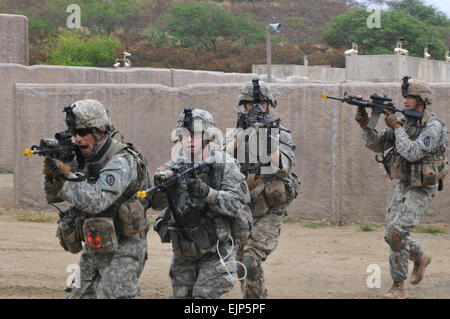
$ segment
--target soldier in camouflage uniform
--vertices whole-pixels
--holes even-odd
[[[63,247],[73,253],[82,252],[79,264],[81,277],[80,287],[73,287],[69,298],[133,298],[139,293],[138,280],[147,258],[147,244],[146,237],[149,227],[145,214],[144,206],[138,201],[132,199],[137,190],[148,187],[148,179],[145,159],[136,151],[132,145],[119,142],[110,136],[115,129],[106,109],[99,101],[86,99],[76,102],[66,108],[66,122],[77,147],[77,155],[73,162],[69,163],[53,160],[57,168],[46,159],[43,170],[46,177],[44,187],[49,204],[67,200],[72,206],[66,214],[59,222],[58,236]],[[86,241],[83,248],[81,240]]]
[[[425,254],[419,242],[410,237],[410,231],[419,224],[427,210],[432,198],[436,197],[438,189],[443,187],[442,180],[448,168],[447,153],[448,138],[446,126],[432,113],[425,108],[432,103],[430,88],[426,82],[416,80],[406,81],[402,86],[405,109],[423,112],[422,120],[404,117],[398,118],[394,115],[386,113],[386,123],[388,127],[380,133],[367,127],[368,123],[368,113],[357,113],[355,118],[362,128],[365,145],[374,152],[382,153],[386,150],[391,149],[384,158],[384,165],[388,174],[391,179],[398,179],[399,183],[395,185],[392,200],[386,217],[385,234],[385,239],[390,248],[389,264],[393,285],[389,291],[385,294],[385,298],[407,298],[408,296],[404,283],[408,276],[408,259],[415,263],[410,279],[411,284],[417,285],[424,277],[425,269],[431,261],[431,257]]]
[[[240,283],[244,299],[260,299],[267,298],[267,294],[262,263],[277,247],[283,221],[287,213],[287,208],[298,193],[299,182],[297,177],[293,172],[295,164],[294,145],[292,138],[288,131],[279,130],[279,142],[267,149],[267,155],[270,155],[270,172],[264,172],[262,167],[257,168],[257,172],[250,170],[250,166],[246,163],[240,162],[242,172],[246,175],[251,197],[250,207],[253,219],[253,227],[250,237],[240,247],[236,258],[246,266],[247,272],[246,278]],[[276,108],[277,102],[273,96],[269,87],[264,82],[259,85],[260,95],[260,101],[254,101],[254,82],[248,82],[241,89],[238,101],[238,106],[244,105],[244,112],[249,112],[252,108],[254,103],[261,103],[266,115],[269,115],[269,105]],[[231,134],[227,133],[227,137],[225,142],[227,151],[239,159],[240,143],[245,144],[245,158],[249,158],[250,144],[260,138],[250,138],[246,141],[238,135],[247,133],[235,129]],[[262,164],[259,161],[252,165],[257,167]],[[255,136],[263,133],[259,131]]]
[[[170,193],[162,192],[155,193],[151,201],[153,210],[161,210],[167,207],[169,197],[176,202],[175,207],[171,206],[156,220],[155,229],[160,235],[162,242],[172,242],[173,254],[169,273],[173,290],[173,298],[190,298],[203,299],[218,298],[232,289],[235,281],[236,265],[235,261],[236,245],[239,245],[240,238],[247,237],[251,224],[251,215],[245,203],[249,201],[249,192],[243,176],[236,161],[218,148],[214,149],[208,135],[214,132],[215,123],[211,114],[205,110],[185,108],[178,118],[177,125],[177,136],[181,141],[181,149],[172,160],[160,167],[155,174],[155,184],[160,182],[173,175],[173,170],[184,169],[213,155],[215,159],[213,164],[180,181]],[[234,238],[234,247],[230,237]]]

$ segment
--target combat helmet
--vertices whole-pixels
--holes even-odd
[[[238,107],[246,102],[250,102],[254,101],[254,96],[255,80],[259,87],[260,97],[259,101],[254,102],[267,102],[273,107],[277,107],[277,101],[274,97],[270,88],[266,83],[262,82],[257,82],[260,80],[256,78],[248,82],[241,88],[239,97],[238,98]]]
[[[410,78],[405,76],[403,81],[402,88],[402,93],[404,97],[409,96],[407,95],[411,96],[420,97],[425,104],[425,105],[429,105],[432,104],[431,90],[430,89],[429,85],[424,81],[414,79],[408,81],[407,78]],[[406,82],[405,81],[406,78]]]
[[[114,126],[109,117],[108,112],[104,105],[97,100],[89,99],[86,99],[75,102],[71,105],[66,106],[64,110],[67,113],[66,118],[66,123],[70,130],[89,128],[96,128],[108,134],[114,131]]]
[[[177,121],[177,128],[184,128],[190,130],[188,131],[193,131],[195,124],[195,129],[198,129],[204,132],[209,129],[215,128],[215,124],[213,116],[207,110],[197,109],[193,107],[185,107],[183,112],[179,114]],[[201,127],[197,127],[197,125],[201,125]]]

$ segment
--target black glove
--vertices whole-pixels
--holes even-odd
[[[356,113],[355,118],[356,122],[359,123],[360,127],[363,128],[367,127],[367,126],[369,122],[368,114],[365,108],[359,108]]]
[[[205,198],[208,194],[210,190],[210,187],[199,178],[187,178],[186,182],[188,190],[189,195],[193,197],[201,199]]]

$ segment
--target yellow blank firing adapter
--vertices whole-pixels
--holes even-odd
[[[146,198],[147,196],[147,192],[145,191],[141,191],[143,190],[137,192],[137,197],[141,199]]]
[[[23,155],[26,157],[31,157],[35,154],[34,153],[33,151],[29,149],[25,149]]]
[[[325,99],[328,97],[326,94],[322,94],[321,96],[324,100]]]

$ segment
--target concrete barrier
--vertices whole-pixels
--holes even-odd
[[[290,128],[296,145],[296,172],[301,180],[300,195],[288,211],[290,215],[310,219],[322,219],[347,224],[365,219],[383,222],[392,192],[392,182],[385,177],[384,168],[374,160],[375,154],[364,147],[359,126],[354,121],[355,107],[320,98],[321,93],[338,96],[346,91],[368,95],[375,92],[390,95],[397,101],[401,100],[400,90],[397,83],[377,84],[360,83],[348,84],[325,83],[321,84],[272,84],[274,93],[279,102],[279,107],[271,112],[273,117],[281,117],[284,124]],[[109,108],[112,119],[116,126],[149,160],[151,173],[162,163],[169,159],[171,146],[169,136],[175,124],[176,117],[186,104],[209,110],[214,116],[218,127],[223,130],[236,126],[236,116],[234,108],[240,84],[201,84],[178,88],[169,88],[161,85],[99,84],[94,85],[78,84],[16,84],[17,123],[17,146],[15,174],[15,202],[18,207],[30,206],[37,208],[47,207],[42,190],[41,159],[25,159],[21,153],[23,149],[39,142],[40,137],[47,137],[64,128],[64,117],[62,105],[84,98],[96,98]],[[450,188],[448,184],[433,202],[425,218],[425,222],[449,222]],[[450,123],[450,113],[447,107],[450,84],[432,84],[434,103],[433,109],[445,123]],[[381,119],[378,128],[385,127]]]
[[[272,76],[276,78],[281,79],[292,76],[304,77],[312,81],[337,82],[341,82],[345,81],[346,74],[346,70],[343,68],[332,68],[328,66],[314,66],[292,65],[272,65]],[[267,65],[252,65],[252,72],[258,74],[267,74]]]
[[[5,120],[0,127],[0,167],[9,168],[14,168],[15,126],[15,116],[14,87],[15,83],[112,83],[145,84],[161,84],[170,87],[179,87],[196,83],[241,83],[251,80],[256,74],[246,74],[168,69],[148,68],[117,69],[85,67],[47,66],[39,65],[27,67],[19,64],[0,63],[0,112]]]
[[[359,55],[357,56],[346,56],[346,81],[390,82],[400,82],[404,75],[410,75],[414,78],[430,82],[450,82],[449,62],[408,56],[392,55]]]
[[[0,63],[17,63],[25,65],[29,65],[28,38],[28,18],[22,15],[6,14],[0,14]]]

